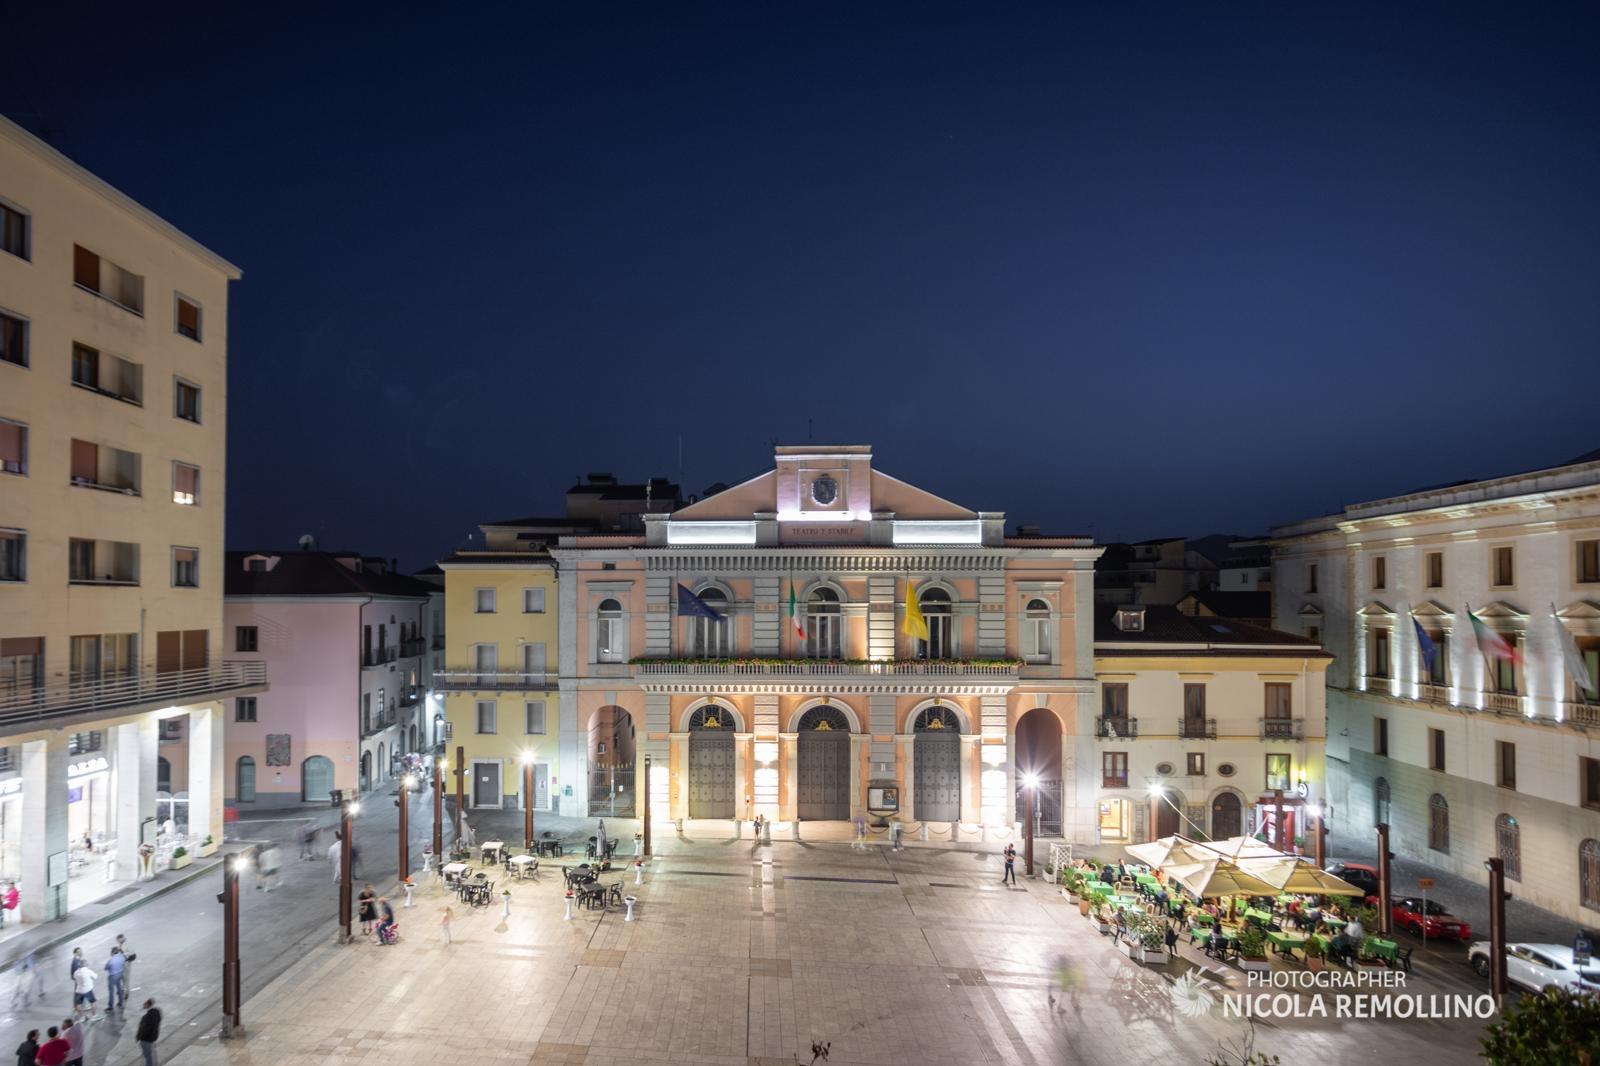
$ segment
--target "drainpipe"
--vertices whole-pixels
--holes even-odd
[[[365,646],[362,640],[363,609],[374,601],[374,596],[368,595],[365,600],[357,604],[357,625],[356,630],[358,653],[355,713],[357,717],[357,734],[356,767],[357,779],[355,793],[358,799],[361,795],[360,768],[365,739],[362,732],[361,712],[362,672],[364,670]]]

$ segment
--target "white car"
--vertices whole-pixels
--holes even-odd
[[[1509,943],[1506,948],[1507,983],[1534,992],[1558,987],[1577,992],[1600,992],[1600,961],[1588,963],[1582,969],[1574,965],[1572,946],[1544,943]],[[1490,973],[1491,961],[1489,941],[1478,941],[1469,948],[1469,960],[1479,975],[1487,977]]]

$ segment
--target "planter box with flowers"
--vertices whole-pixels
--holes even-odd
[[[192,860],[189,853],[185,847],[179,846],[173,850],[169,869],[175,870],[184,868],[191,864]]]
[[[219,846],[211,835],[207,835],[197,849],[199,856],[206,857],[213,855],[218,851]]]
[[[1163,964],[1169,959],[1165,949],[1164,926],[1161,921],[1141,912],[1131,911],[1127,917],[1129,956],[1146,964]]]
[[[1261,928],[1253,923],[1247,923],[1241,930],[1236,941],[1239,954],[1237,959],[1240,969],[1247,971],[1265,971],[1271,968],[1266,955],[1266,937]]]

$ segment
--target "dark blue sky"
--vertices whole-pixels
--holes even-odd
[[[290,545],[299,533],[423,565],[483,520],[559,509],[561,491],[583,470],[676,476],[680,434],[686,490],[759,472],[775,439],[873,443],[879,467],[968,505],[1107,539],[1259,528],[1424,484],[1551,464],[1594,448],[1600,293],[1600,8],[1519,5],[1128,6],[1126,11],[981,6],[574,4],[412,20],[394,6],[195,15],[26,3],[8,14],[0,109],[244,268],[231,305],[229,543]]]

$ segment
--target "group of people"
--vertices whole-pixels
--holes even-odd
[[[106,1016],[124,1012],[137,955],[130,949],[125,935],[118,933],[101,970],[89,963],[81,947],[73,948],[68,973],[72,988],[72,1014],[59,1025],[48,1027],[41,1043],[39,1030],[30,1030],[16,1052],[18,1066],[82,1066],[88,1026],[100,1018],[97,990],[101,971],[105,974]],[[11,1000],[12,1010],[31,1007],[35,997],[45,1001],[44,978],[37,958],[30,952],[18,965],[18,978]],[[147,999],[135,1034],[146,1066],[155,1065],[154,1047],[160,1033],[161,1013],[152,999]]]
[[[373,885],[368,882],[358,896],[358,917],[361,922],[363,935],[371,935],[375,929],[380,944],[393,944],[396,940],[397,922],[392,904],[387,897],[378,895]]]
[[[65,1018],[60,1026],[48,1026],[41,1044],[39,1029],[30,1029],[16,1051],[18,1066],[83,1066],[86,1036],[86,1026],[71,1018]],[[153,998],[144,1000],[143,1011],[135,1035],[145,1066],[156,1066],[155,1046],[160,1034],[162,1015]]]

